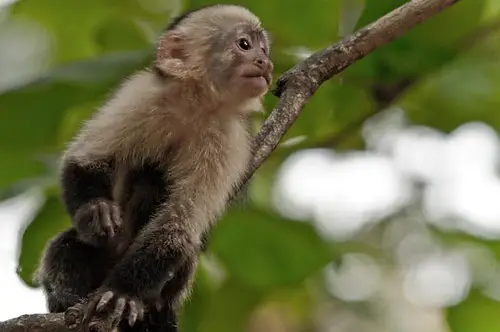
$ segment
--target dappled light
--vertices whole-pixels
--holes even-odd
[[[470,284],[470,279],[467,262],[461,254],[446,253],[444,254],[437,254],[427,257],[413,266],[405,273],[404,282],[404,292],[408,300],[415,304],[425,306],[444,307],[457,304],[466,297]]]
[[[327,289],[335,296],[345,301],[366,301],[376,296],[382,284],[383,273],[375,260],[368,255],[360,254],[354,254],[350,253],[343,256],[340,266],[331,265],[325,269],[325,281]]]
[[[312,218],[324,232],[339,238],[352,235],[371,221],[380,221],[417,200],[422,202],[423,212],[429,222],[447,229],[456,229],[487,238],[500,237],[500,205],[496,203],[500,194],[500,178],[497,172],[500,147],[498,137],[492,128],[483,123],[468,123],[447,134],[425,127],[414,126],[400,127],[384,127],[387,136],[377,137],[373,130],[367,137],[377,138],[375,142],[367,142],[373,151],[341,153],[326,149],[316,149],[300,151],[288,158],[284,163],[276,181],[275,200],[277,209],[287,216],[296,219]]]
[[[363,152],[349,154],[345,156],[335,154],[329,150],[300,151],[284,163],[283,168],[278,176],[278,182],[276,192],[277,208],[282,211],[289,217],[312,216],[322,232],[335,238],[347,238],[369,223],[378,221],[396,211],[408,201],[411,194],[401,175],[388,158]],[[287,209],[298,209],[303,206],[303,211],[290,211],[287,215]]]

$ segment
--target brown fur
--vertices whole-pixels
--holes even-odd
[[[221,214],[231,187],[235,185],[247,166],[250,155],[250,137],[243,117],[248,111],[248,100],[240,105],[231,105],[209,109],[198,100],[200,96],[185,89],[179,92],[184,87],[164,87],[150,71],[144,71],[131,78],[108,104],[86,123],[81,133],[68,149],[63,160],[74,159],[81,163],[92,162],[113,155],[117,157],[117,170],[132,165],[139,165],[147,158],[161,163],[168,160],[168,175],[176,179],[173,196],[184,205],[189,204],[196,214],[192,217],[194,236],[198,237],[208,225],[202,225],[206,219],[212,222]],[[181,145],[173,160],[164,158],[171,145]],[[175,211],[182,208],[174,205],[173,201],[168,204],[170,213],[180,213]],[[181,92],[186,102],[180,104],[175,99]],[[256,100],[252,100],[253,106],[258,104]],[[168,105],[175,105],[172,109]]]
[[[110,272],[100,272],[95,282],[103,283],[94,295],[97,302],[104,291],[112,290],[116,296],[148,302],[157,300],[159,292],[170,307],[175,308],[189,292],[203,239],[224,212],[230,191],[237,186],[248,165],[251,153],[248,119],[250,112],[260,111],[262,97],[266,91],[260,82],[251,78],[259,67],[269,85],[272,64],[258,59],[268,59],[269,39],[256,16],[243,7],[228,5],[217,5],[193,12],[161,37],[155,62],[156,70],[144,69],[127,79],[105,105],[95,113],[69,145],[62,158],[63,185],[65,201],[73,218],[94,201],[120,205],[120,209],[125,212],[122,238],[112,245],[124,249],[108,248],[86,248],[87,244],[71,242],[78,236],[73,229],[61,235],[49,246],[42,263],[41,279],[50,294],[67,289],[67,275],[59,275],[69,267],[60,265],[71,260],[71,253],[62,251],[67,244],[75,247],[78,255],[83,256],[86,250],[99,251],[111,256]],[[132,220],[135,216],[127,204],[141,208],[149,198],[143,195],[154,192],[164,196],[151,213],[149,220]],[[235,48],[241,38],[251,38],[256,45],[251,52]],[[147,171],[141,180],[130,180],[130,173]],[[69,294],[62,303],[69,303],[81,294]],[[158,198],[152,198],[145,211],[150,211]],[[164,183],[167,187],[163,192],[156,189]],[[86,178],[91,179],[90,187],[84,182]],[[93,229],[83,224],[85,232]],[[54,311],[64,304],[56,304]],[[95,309],[89,304],[88,312]]]

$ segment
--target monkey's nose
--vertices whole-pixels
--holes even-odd
[[[267,58],[259,57],[254,60],[254,64],[258,67],[263,70],[268,70],[270,63],[270,62]]]

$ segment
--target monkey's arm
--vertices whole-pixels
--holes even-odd
[[[170,280],[183,263],[197,254],[200,249],[200,239],[192,231],[189,225],[193,225],[192,215],[184,204],[165,206],[137,237],[135,242],[131,245],[125,255],[115,267],[103,284],[91,297],[86,307],[83,322],[84,326],[89,324],[93,316],[107,308],[111,302],[112,318],[113,324],[118,324],[123,318],[124,313],[128,314],[129,323],[133,325],[145,306],[145,302],[154,302],[160,295],[162,287]]]
[[[84,242],[98,246],[103,244],[108,238],[113,236],[117,227],[121,224],[120,212],[117,205],[112,200],[112,162],[108,160],[95,161],[83,164],[75,159],[66,159],[63,163],[61,178],[62,194],[62,198],[71,217],[73,224],[77,230],[80,237]]]

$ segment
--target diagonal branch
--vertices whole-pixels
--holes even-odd
[[[255,151],[252,165],[247,174],[246,182],[274,150],[283,136],[297,118],[307,102],[317,90],[323,82],[341,72],[356,61],[364,57],[376,49],[388,43],[402,35],[413,27],[459,1],[460,0],[410,0],[410,1],[348,37],[335,44],[315,53],[289,70],[278,80],[275,95],[280,97],[280,101],[263,125],[255,140]]]
[[[356,61],[362,58],[374,50],[388,43],[406,32],[416,25],[438,13],[460,0],[410,0],[410,1],[350,36],[314,54],[285,73],[278,81],[274,94],[281,99],[266,121],[254,141],[254,156],[244,180],[244,185],[260,166],[275,149],[286,132],[297,118],[305,105],[322,83],[339,73]],[[26,315],[0,323],[0,332],[24,332],[31,331],[58,332],[71,331],[66,328],[62,314],[39,314],[35,315]]]

